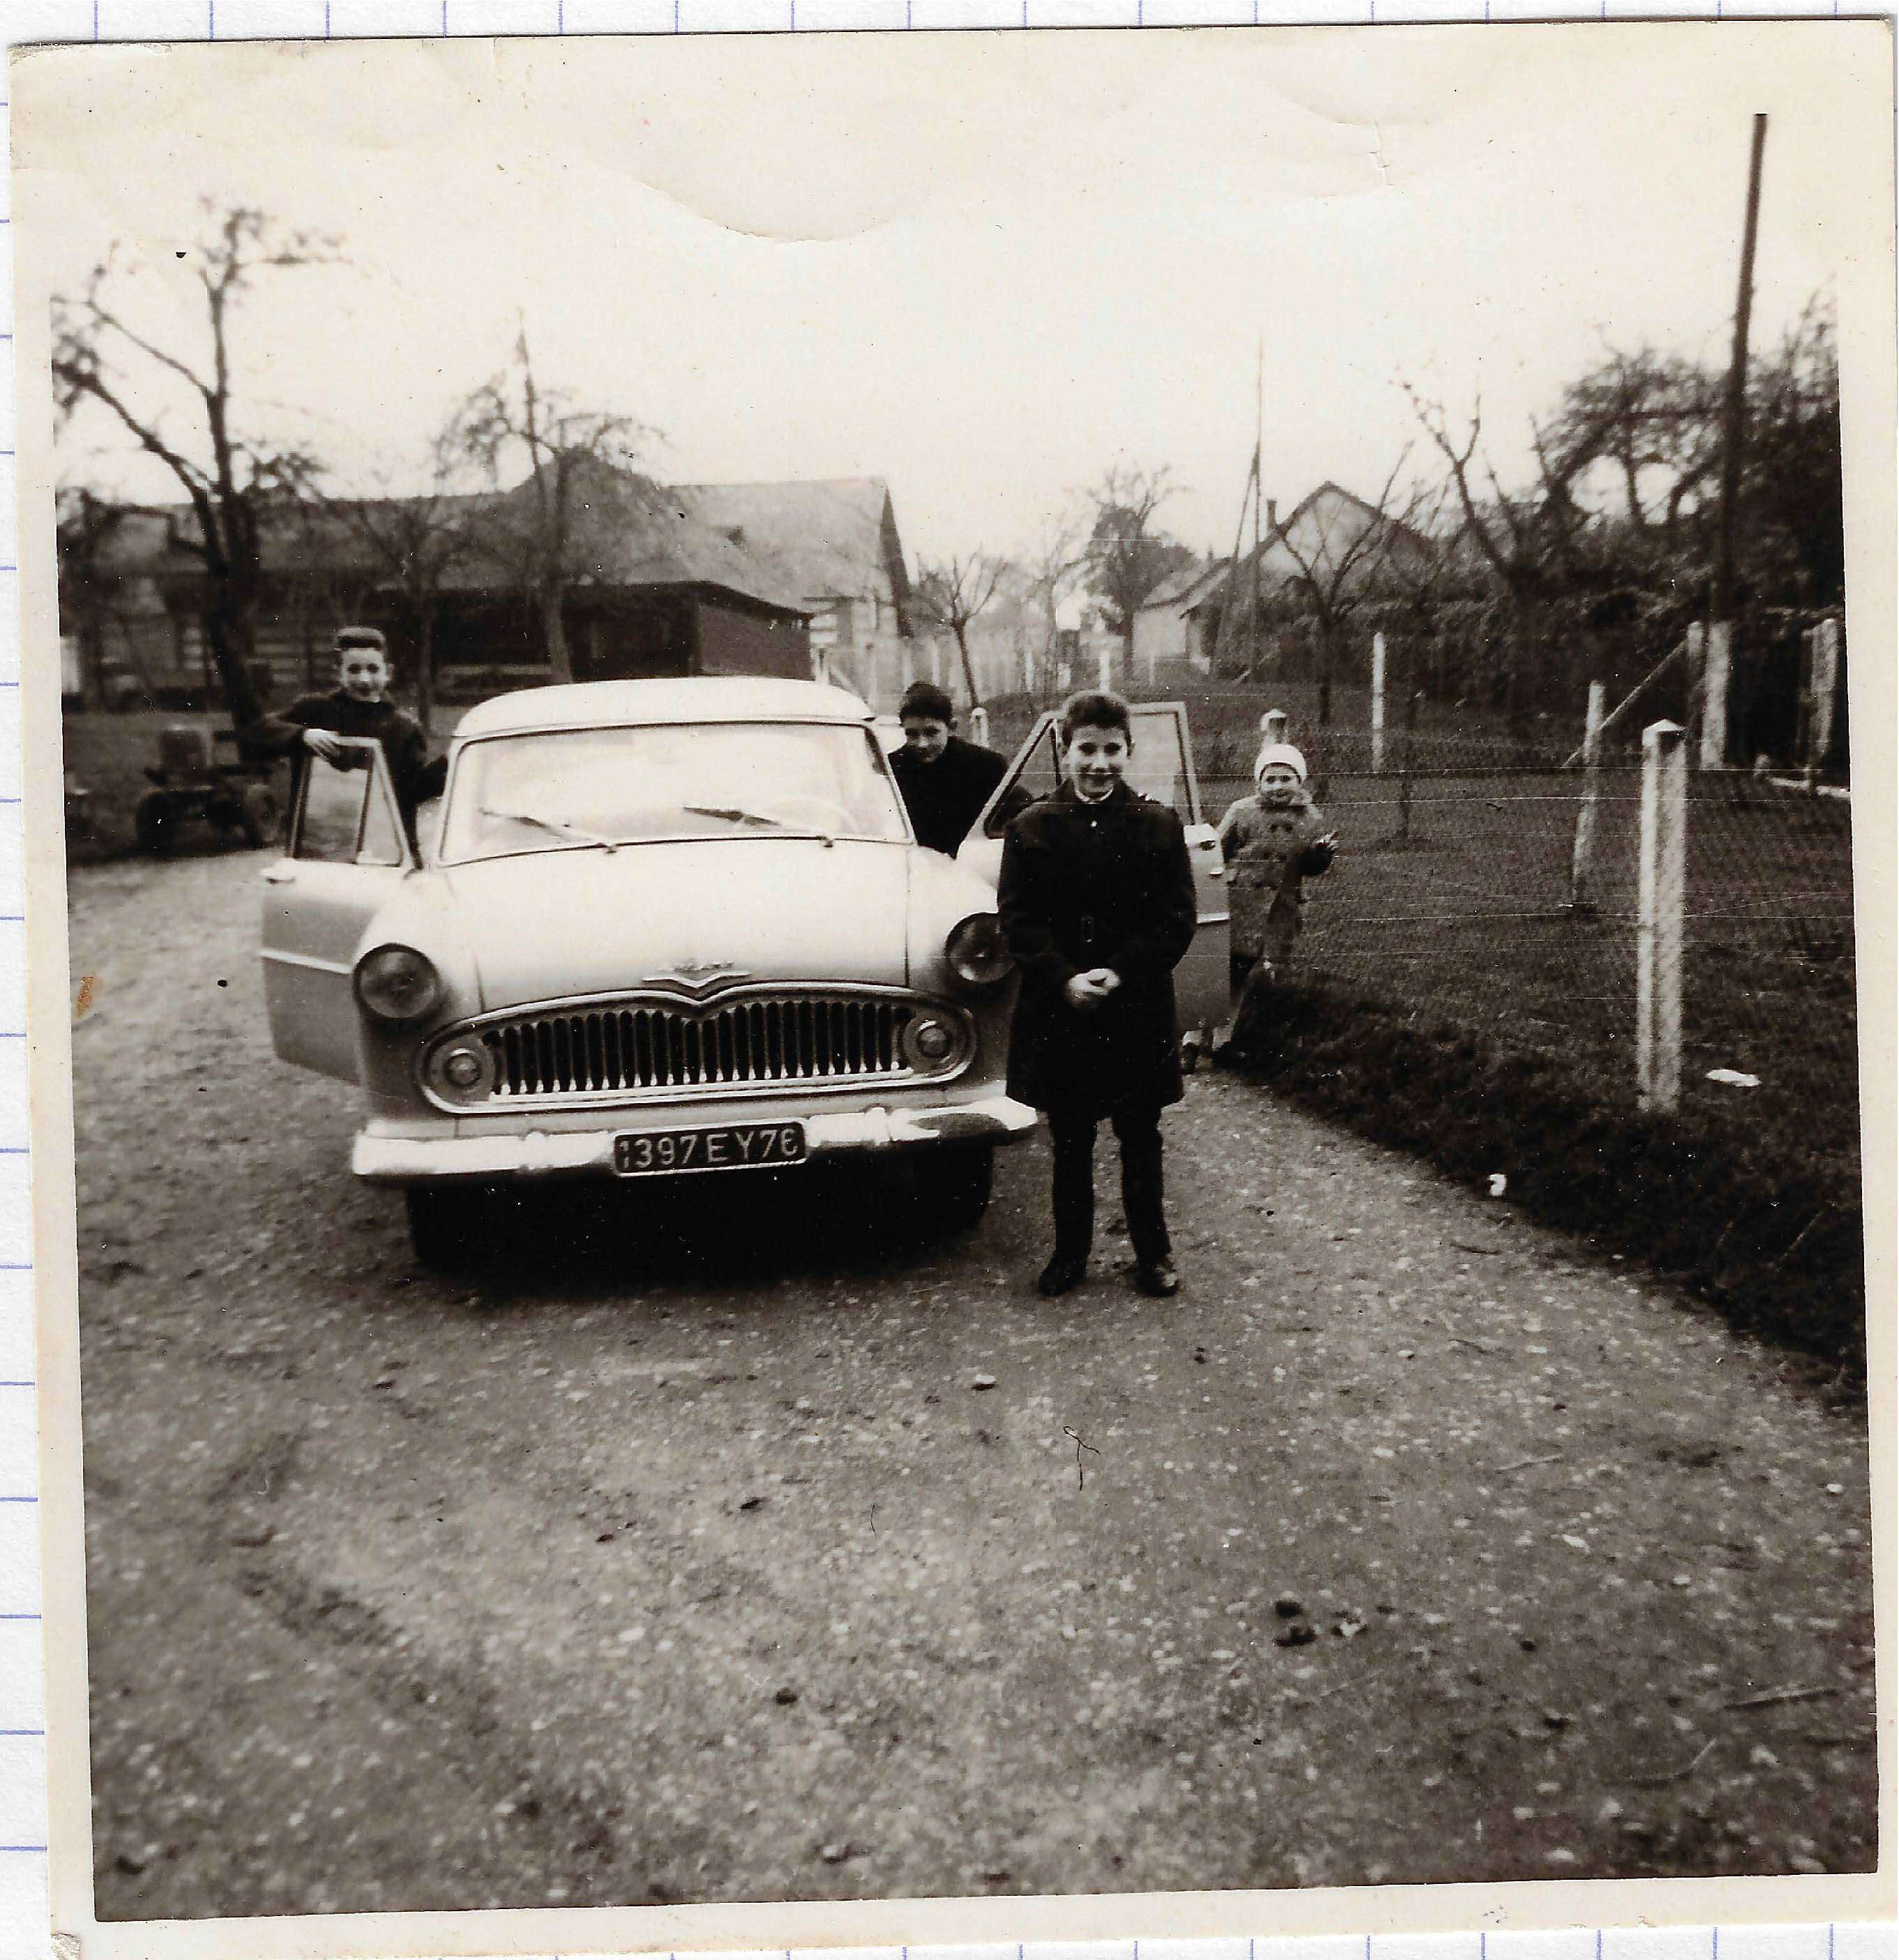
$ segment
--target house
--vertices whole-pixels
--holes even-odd
[[[723,535],[773,573],[811,614],[810,641],[817,673],[856,689],[878,706],[890,706],[919,663],[911,586],[889,489],[880,478],[677,485],[671,492],[689,516]]]
[[[693,516],[679,492],[608,465],[588,464],[574,483],[569,581],[561,609],[564,637],[576,681],[741,673],[805,678],[811,672],[809,608],[780,572],[725,533]],[[484,504],[476,547],[446,572],[435,636],[435,662],[441,691],[452,695],[483,694],[546,676],[544,635],[526,615],[510,541],[532,535],[534,488],[530,480]]]
[[[803,676],[811,673],[810,608],[775,570],[650,481],[601,463],[578,479],[562,622],[576,679],[741,672]],[[209,593],[190,506],[123,511],[109,522],[61,524],[61,625],[80,645],[81,671],[130,673],[143,695],[171,706],[216,698],[218,682],[201,622]],[[399,508],[399,499],[285,509],[266,521],[261,544],[263,574],[256,628],[257,680],[278,700],[330,682],[333,635],[343,623],[374,623],[387,632],[400,673],[416,652],[421,634],[416,609],[366,534],[374,520]],[[436,691],[446,698],[473,698],[548,677],[545,635],[523,597],[519,569],[534,494],[531,481],[502,492],[440,500],[439,511],[468,541],[441,578],[432,632]]]
[[[1329,480],[1311,493],[1252,550],[1241,555],[1231,573],[1222,563],[1171,603],[1191,658],[1210,669],[1231,593],[1236,603],[1235,628],[1244,633],[1256,573],[1262,614],[1305,610],[1300,589],[1308,580],[1344,591],[1388,583],[1409,569],[1428,565],[1435,548],[1420,533]]]
[[[1135,612],[1132,651],[1136,673],[1153,685],[1162,663],[1185,663],[1202,672],[1210,671],[1213,647],[1206,617],[1194,610],[1209,593],[1223,587],[1229,560],[1218,558],[1184,567],[1168,576]]]

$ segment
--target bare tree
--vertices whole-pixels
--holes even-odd
[[[455,569],[480,555],[480,529],[471,517],[468,498],[457,488],[462,460],[462,431],[452,420],[432,444],[429,486],[419,495],[328,500],[327,511],[362,549],[376,581],[396,593],[415,625],[417,717],[425,734],[429,732],[434,687],[434,644],[447,579]]]
[[[180,352],[135,325],[139,266],[123,264],[116,252],[94,269],[81,293],[55,299],[53,365],[57,409],[64,420],[89,400],[100,406],[177,480],[193,509],[197,533],[180,541],[202,560],[209,587],[203,628],[233,723],[244,728],[261,712],[250,674],[263,583],[261,538],[270,515],[306,498],[317,468],[314,457],[299,444],[267,441],[246,430],[235,396],[233,338],[237,313],[261,274],[336,262],[335,241],[307,231],[285,230],[260,210],[241,205],[221,210],[207,202],[206,231],[196,247],[177,253],[202,291],[206,343]]]
[[[574,676],[562,613],[567,591],[585,568],[591,498],[610,473],[626,471],[658,431],[622,413],[582,407],[564,391],[545,390],[537,383],[524,328],[511,364],[472,394],[457,419],[456,443],[462,454],[481,466],[497,490],[515,468],[525,468],[526,478],[490,523],[490,549],[512,557],[524,591],[540,618],[550,675],[556,682],[570,682]]]
[[[1034,545],[1021,561],[1024,587],[1043,622],[1038,665],[1043,674],[1053,671],[1059,606],[1079,585],[1088,568],[1081,520],[1073,513],[1058,513],[1048,520]]]
[[[1160,507],[1179,491],[1165,466],[1152,470],[1117,463],[1085,495],[1091,516],[1089,533],[1082,552],[1089,590],[1102,602],[1109,627],[1121,635],[1131,670],[1136,614],[1142,604],[1170,574],[1193,559],[1193,552],[1159,530],[1154,522]]]
[[[1320,642],[1318,723],[1330,724],[1333,670],[1353,620],[1364,605],[1391,584],[1385,574],[1394,560],[1413,555],[1416,546],[1410,522],[1423,506],[1428,493],[1417,488],[1401,496],[1397,486],[1410,454],[1407,450],[1394,463],[1375,501],[1352,498],[1327,511],[1314,496],[1275,530],[1272,539],[1297,567],[1297,585],[1316,627]]]
[[[955,639],[972,707],[980,704],[980,696],[968,643],[968,627],[993,598],[1008,564],[1006,559],[978,551],[965,557],[954,555],[939,564],[920,563],[916,592],[919,608],[926,618],[951,632]]]
[[[1532,429],[1539,478],[1532,491],[1506,492],[1483,450],[1481,400],[1474,407],[1467,431],[1461,438],[1452,434],[1445,409],[1404,384],[1419,422],[1446,465],[1464,537],[1490,572],[1505,600],[1509,615],[1505,673],[1505,714],[1513,727],[1521,715],[1524,669],[1536,660],[1547,606],[1576,571],[1589,515],[1575,495],[1576,480],[1590,459],[1580,449],[1565,449],[1541,428]]]

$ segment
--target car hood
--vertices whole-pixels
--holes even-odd
[[[911,850],[897,845],[763,837],[544,853],[457,866],[438,871],[477,973],[483,1011],[532,1001],[628,990],[672,973],[714,985],[723,979],[906,982],[906,937]]]

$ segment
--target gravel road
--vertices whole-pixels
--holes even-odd
[[[97,1866],[103,1917],[1862,1869],[1873,1861],[1872,1637],[1864,1423],[1823,1408],[1780,1362],[1652,1280],[1220,1076],[1196,1077],[1167,1130],[1184,1293],[1167,1303],[1133,1294],[1110,1238],[1085,1291],[1054,1303],[1033,1293],[1046,1219],[1040,1144],[1005,1155],[990,1217],[960,1241],[922,1236],[891,1177],[773,1188],[748,1176],[524,1211],[527,1277],[470,1292],[414,1270],[396,1201],[349,1179],[351,1096],[270,1056],[255,953],[260,856],[233,854],[80,870],[72,880],[73,974],[95,976],[75,1036]]]

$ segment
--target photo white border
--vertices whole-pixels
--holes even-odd
[[[1681,1927],[1890,1923],[1894,1915],[1894,702],[1898,700],[1892,158],[1889,145],[1883,182],[1868,187],[1870,234],[1884,237],[1839,275],[1848,572],[1853,641],[1888,656],[1850,661],[1862,1085],[1868,1189],[1874,1547],[1878,1652],[1879,1869],[1870,1875],[299,1916],[243,1920],[100,1922],[93,1918],[78,1383],[78,1309],[46,295],[36,267],[15,267],[20,663],[52,1923],[88,1960],[307,1960],[307,1957],[942,1946],[1134,1940],[1324,1939],[1326,1960],[1340,1960],[1339,1936]],[[164,14],[168,31],[183,9],[144,0],[104,0],[110,24]],[[1887,16],[1841,24],[1842,30],[1878,37],[1890,88],[1893,45]],[[222,8],[227,33],[234,13],[307,25],[311,5]],[[1703,24],[1649,24],[1623,17],[1597,33],[1690,33]],[[13,230],[30,229],[35,217],[30,186],[17,186]],[[1730,24],[1732,31],[1828,30],[1811,23]],[[1339,31],[1434,34],[1456,29],[1358,27]],[[521,42],[463,43],[505,60]],[[1515,34],[1589,31],[1586,26],[1515,27]],[[1069,35],[1072,59],[1085,60],[1088,32]],[[727,18],[749,24],[754,10],[729,0]],[[579,11],[578,0],[554,0],[563,18]],[[1141,9],[1098,9],[1101,17],[1128,18]]]

